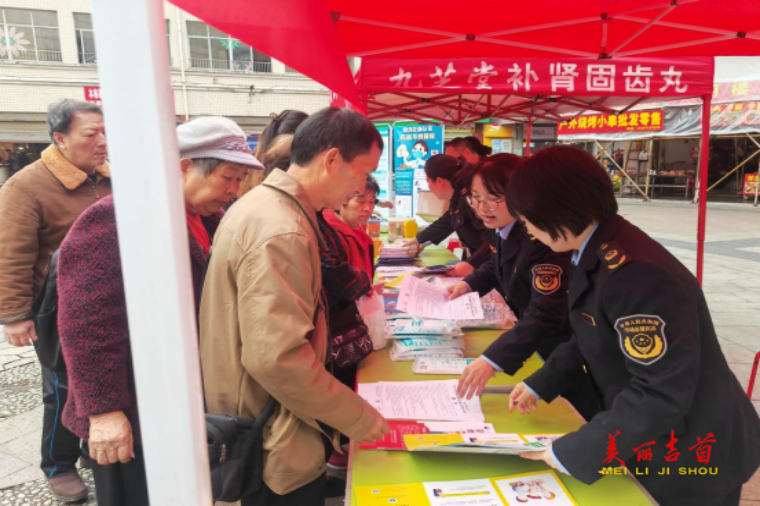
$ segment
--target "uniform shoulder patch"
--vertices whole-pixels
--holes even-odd
[[[537,264],[532,267],[533,286],[535,290],[544,295],[548,295],[559,290],[561,283],[562,268],[553,264]]]
[[[619,336],[621,350],[628,359],[643,365],[650,365],[661,359],[667,353],[667,340],[664,330],[666,323],[662,318],[656,315],[646,315],[641,314],[622,317],[615,322],[615,328]]]
[[[632,258],[616,242],[609,242],[601,245],[596,253],[604,266],[611,272],[617,271],[620,267],[632,261]]]

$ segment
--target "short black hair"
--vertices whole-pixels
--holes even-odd
[[[69,131],[76,113],[83,112],[91,112],[103,116],[103,112],[101,108],[94,103],[70,99],[62,99],[51,104],[48,109],[47,122],[49,129],[49,133],[52,143],[58,145],[54,137],[54,133],[60,133],[67,134]]]
[[[505,197],[509,181],[519,167],[522,162],[522,158],[516,155],[507,153],[500,153],[487,158],[477,166],[472,176],[480,176],[486,189],[490,194]]]
[[[577,237],[592,223],[601,223],[617,213],[618,207],[613,191],[611,179],[605,170],[593,156],[583,149],[564,145],[558,145],[542,149],[526,159],[512,177],[508,186],[506,198],[509,211],[514,216],[523,218],[550,235],[552,239],[566,238],[565,229]]]
[[[368,176],[366,180],[365,187],[365,191],[369,191],[373,193],[373,194],[376,199],[380,192],[380,188],[378,183],[373,176]]]
[[[292,163],[303,167],[307,165],[320,153],[333,148],[338,148],[343,159],[347,162],[351,162],[358,156],[369,152],[375,143],[381,151],[384,146],[383,139],[373,124],[364,116],[356,112],[346,109],[334,107],[330,107],[321,110],[307,118],[297,129],[292,143],[291,154]]]
[[[461,160],[452,156],[444,154],[438,154],[433,156],[426,161],[424,169],[426,176],[432,180],[435,180],[440,177],[451,182],[454,181],[455,177],[464,167],[465,163]]]
[[[449,142],[448,146],[453,148],[460,152],[465,149],[468,149],[472,152],[478,154],[482,158],[489,156],[492,152],[492,147],[484,146],[477,137],[471,136],[466,137],[458,137]]]

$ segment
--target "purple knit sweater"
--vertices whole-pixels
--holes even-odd
[[[82,439],[89,439],[89,416],[123,410],[132,425],[136,445],[141,443],[124,288],[115,217],[113,198],[108,196],[87,209],[75,222],[60,248],[58,268],[59,313],[58,322],[61,345],[69,376],[69,396],[63,414],[63,424]],[[199,303],[206,255],[190,233],[191,261],[196,307]],[[211,238],[220,219],[216,215],[205,222]]]

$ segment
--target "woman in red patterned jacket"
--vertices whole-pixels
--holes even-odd
[[[70,379],[70,396],[63,415],[63,424],[89,444],[99,506],[145,506],[149,505],[138,416],[122,270],[120,259],[113,197],[108,197],[91,206],[74,224],[60,248],[58,270],[60,340]],[[190,248],[195,302],[199,305],[204,270],[213,235],[220,218],[220,209],[237,194],[239,185],[249,168],[264,169],[247,148],[244,133],[232,120],[219,117],[201,117],[177,128]]]

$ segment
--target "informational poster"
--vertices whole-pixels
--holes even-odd
[[[493,151],[492,154],[507,153],[512,153],[513,139],[492,139],[492,147]]]
[[[393,130],[394,167],[396,175],[395,202],[397,207],[396,212],[396,217],[412,217],[416,211],[419,190],[429,190],[424,170],[426,161],[431,157],[443,152],[443,125],[438,125],[415,123],[395,123]]]
[[[378,196],[378,200],[383,201],[392,201],[392,182],[391,147],[391,129],[390,125],[384,124],[376,124],[375,126],[381,135],[384,145],[377,169],[373,174],[380,188],[380,192]],[[386,208],[376,208],[385,219],[391,217],[391,210]]]

